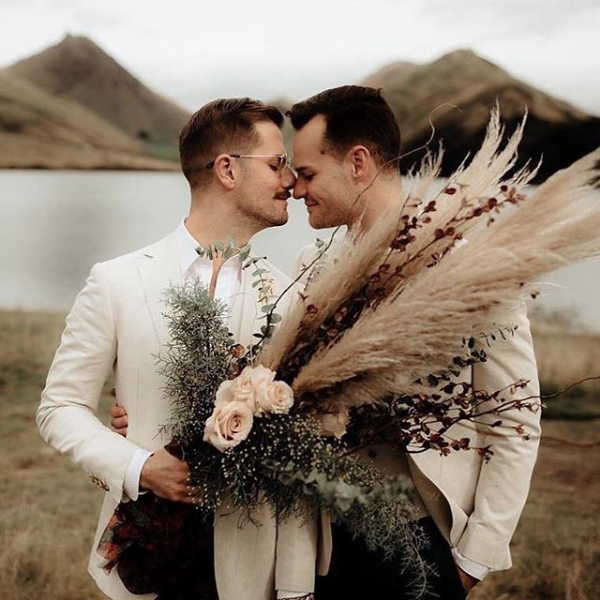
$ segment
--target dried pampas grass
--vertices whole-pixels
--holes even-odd
[[[308,285],[302,300],[292,309],[258,359],[272,370],[287,366],[290,356],[303,352],[304,360],[292,368],[290,377],[297,398],[317,393],[329,403],[350,406],[380,400],[387,395],[421,391],[415,382],[420,377],[447,371],[453,357],[466,355],[462,340],[479,331],[491,331],[499,314],[520,311],[528,291],[527,283],[548,272],[583,257],[600,254],[600,199],[589,193],[598,186],[600,150],[587,156],[545,181],[528,200],[517,193],[535,174],[537,169],[523,168],[508,176],[515,165],[525,119],[506,141],[497,107],[492,113],[485,140],[470,164],[463,164],[441,188],[438,178],[442,154],[426,156],[419,173],[409,175],[409,185],[403,187],[397,213],[384,216],[366,231],[351,231],[344,243],[332,245],[324,263]],[[349,307],[383,265],[387,267],[375,301],[369,303],[356,322],[345,326],[344,332],[328,341],[321,336],[318,350],[311,354],[316,338],[347,301]],[[457,244],[468,233],[468,242]],[[507,212],[498,210],[514,203]]]
[[[347,299],[362,286],[368,275],[378,264],[388,247],[394,232],[400,212],[400,205],[396,215],[387,215],[385,219],[381,219],[364,235],[359,236],[357,232],[350,232],[347,243],[333,244],[327,258],[327,262],[317,276],[309,282],[304,294],[305,300],[294,305],[279,328],[275,332],[268,345],[261,354],[260,363],[275,371],[287,351],[295,343],[300,329],[307,337]],[[306,307],[311,305],[318,307],[318,315],[307,318]]]
[[[312,279],[305,291],[304,302],[296,303],[259,357],[262,364],[276,371],[288,350],[297,342],[299,331],[307,340],[341,304],[358,291],[385,258],[392,269],[402,266],[403,273],[400,287],[427,265],[433,252],[445,253],[453,243],[453,238],[435,239],[435,230],[447,227],[458,214],[463,214],[482,204],[499,191],[504,175],[514,166],[525,119],[510,138],[502,151],[503,132],[497,107],[492,113],[486,136],[482,146],[468,166],[462,166],[450,179],[449,185],[455,185],[456,194],[450,195],[439,189],[439,173],[443,152],[425,157],[420,171],[407,177],[409,185],[403,187],[396,214],[387,214],[365,233],[357,229],[349,234],[348,243],[333,244],[318,275]],[[389,245],[397,231],[402,217],[411,219],[419,214],[427,203],[435,200],[436,210],[430,213],[431,223],[423,226],[407,253],[389,254]],[[507,185],[523,185],[536,173],[523,169],[507,181]],[[465,218],[456,229],[464,234],[486,216],[484,212],[478,217]],[[317,309],[316,313],[306,314],[309,306]]]
[[[600,154],[599,149],[549,179],[527,200],[503,219],[486,227],[480,226],[473,230],[468,242],[448,253],[435,268],[420,270],[396,293],[389,296],[373,311],[366,312],[338,343],[313,356],[296,377],[293,386],[298,395],[338,387],[337,400],[344,404],[378,400],[386,394],[412,391],[416,377],[446,369],[453,357],[461,353],[462,339],[478,329],[493,328],[494,315],[499,311],[506,312],[527,293],[524,284],[547,272],[581,258],[600,254],[600,199],[590,192],[598,186]]]

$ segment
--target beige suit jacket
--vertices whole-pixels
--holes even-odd
[[[408,462],[414,484],[429,513],[448,542],[467,558],[495,570],[511,568],[509,545],[527,497],[540,439],[540,412],[513,409],[498,416],[484,416],[476,426],[472,424],[457,424],[447,432],[453,438],[470,437],[472,447],[492,446],[494,455],[486,464],[476,451],[461,451],[444,457],[434,450],[408,455]],[[506,340],[499,338],[487,349],[488,360],[463,370],[459,379],[472,382],[475,389],[491,392],[502,389],[521,379],[529,380],[527,387],[517,393],[513,398],[524,398],[539,395],[539,383],[531,333],[525,305],[521,304],[508,314],[498,315],[495,323],[499,326],[517,326],[514,336],[508,336]],[[324,575],[328,570],[332,549],[329,518],[324,514],[320,529],[318,572]],[[390,448],[384,448],[373,461],[389,474],[404,473],[403,463]],[[297,273],[303,263],[308,266],[315,254],[315,246],[306,246],[298,257],[296,268]],[[524,441],[514,429],[521,424],[530,434],[530,441]],[[502,418],[502,427],[492,428],[488,425]],[[399,467],[394,469],[394,460]]]
[[[106,490],[89,563],[89,571],[102,591],[115,600],[152,599],[152,594],[142,596],[130,594],[122,584],[115,569],[109,574],[102,570],[102,559],[96,552],[99,538],[116,506],[124,497],[123,483],[127,467],[138,447],[155,451],[169,441],[159,432],[169,417],[169,406],[162,393],[164,382],[157,372],[156,359],[168,337],[163,294],[166,288],[182,280],[175,233],[157,243],[134,253],[94,266],[67,319],[65,331],[51,367],[37,416],[38,425],[44,440],[83,468],[93,481],[101,483]],[[306,550],[306,535],[313,538],[308,547],[314,558],[315,534],[313,530],[289,524],[298,534],[287,535],[285,526],[278,528],[266,508],[261,518],[264,526],[239,529],[237,516],[229,511],[217,515],[215,525],[215,566],[220,598],[224,600],[271,600],[274,588],[295,589],[294,583],[314,580],[314,560],[308,562],[308,572],[296,573],[291,565],[307,563],[295,558],[296,541]],[[257,320],[260,313],[249,269],[242,272],[241,292],[235,299],[228,325],[237,340],[247,345],[262,323]],[[114,371],[120,402],[128,411],[129,423],[127,438],[122,437],[102,424],[95,415],[103,386],[110,372]],[[273,280],[273,292],[276,297],[291,280],[271,265],[266,265]],[[277,581],[276,558],[291,579]],[[295,294],[289,293],[281,307],[282,315]]]

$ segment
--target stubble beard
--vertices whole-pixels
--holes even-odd
[[[244,218],[252,222],[256,231],[260,231],[272,227],[276,227],[284,225],[288,222],[289,218],[288,211],[278,207],[274,204],[267,208],[269,209],[258,206],[253,206],[244,211]],[[272,199],[273,204],[274,203],[284,202],[280,200]]]
[[[347,220],[341,211],[324,211],[325,214],[318,215],[322,207],[317,204],[315,212],[309,212],[308,218],[310,226],[314,229],[318,230],[342,226],[347,224]]]

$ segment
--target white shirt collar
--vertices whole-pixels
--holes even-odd
[[[191,266],[199,257],[195,249],[199,247],[199,244],[195,238],[190,233],[185,224],[185,218],[180,223],[180,224],[177,230],[177,239],[181,274],[185,275]]]
[[[209,270],[212,271],[212,261],[208,258],[199,256],[196,250],[200,245],[198,241],[192,236],[185,224],[185,219],[182,219],[177,230],[177,234],[180,268],[182,276],[185,277],[193,266],[197,269],[199,268],[203,271]],[[222,266],[219,277],[225,273],[235,274],[239,277],[239,273],[241,266],[239,256],[236,255],[229,258]]]

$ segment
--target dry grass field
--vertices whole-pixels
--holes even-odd
[[[0,312],[0,600],[92,600],[103,598],[87,575],[86,567],[93,529],[102,494],[80,471],[43,444],[36,430],[34,416],[48,366],[62,330],[63,320],[59,315]],[[468,598],[474,600],[597,600],[600,596],[600,521],[597,516],[600,503],[600,446],[586,447],[586,443],[600,439],[600,385],[592,381],[583,392],[572,393],[569,398],[549,403],[542,444],[529,501],[513,542],[513,570],[490,575]],[[551,390],[588,375],[600,373],[600,339],[592,336],[569,336],[546,333],[535,340],[545,388]],[[103,411],[111,401],[107,395]]]

